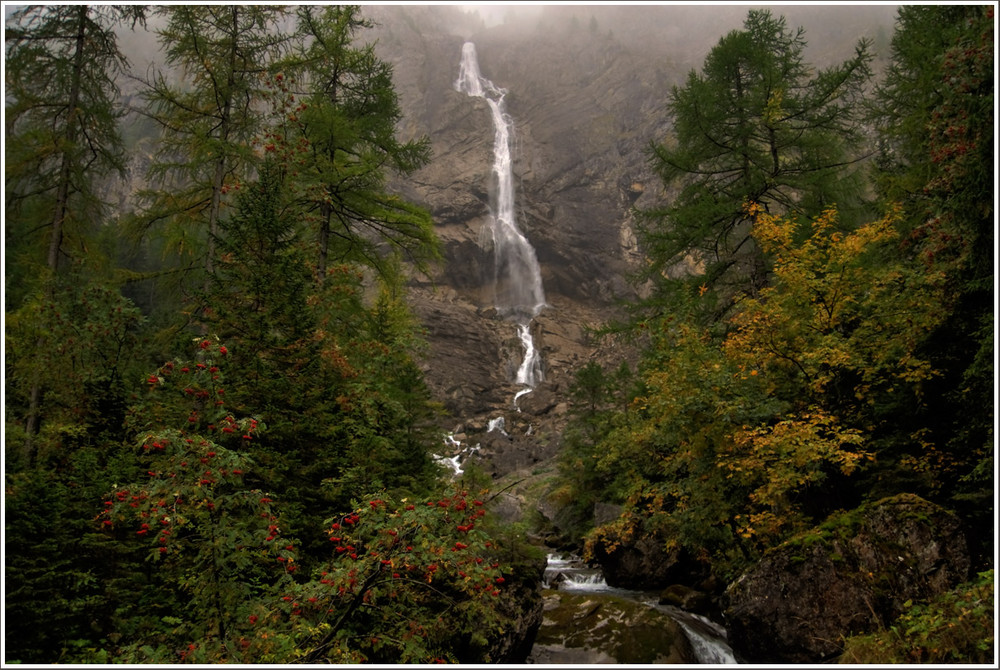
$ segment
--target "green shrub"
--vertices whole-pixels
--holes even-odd
[[[994,571],[990,570],[979,574],[977,579],[961,585],[925,604],[911,604],[892,626],[871,634],[847,638],[840,662],[853,664],[948,663],[989,664],[994,662]]]

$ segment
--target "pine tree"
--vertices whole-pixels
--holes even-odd
[[[315,283],[309,261],[312,246],[303,239],[295,211],[281,177],[281,163],[273,157],[262,162],[258,179],[241,190],[234,215],[219,222],[218,259],[211,279],[205,321],[207,328],[227,343],[233,380],[226,390],[226,404],[239,412],[254,412],[269,426],[266,434],[245,446],[266,468],[262,472],[269,489],[287,491],[289,500],[302,507],[302,522],[308,524],[332,504],[344,504],[359,491],[386,487],[413,491],[426,489],[435,475],[426,449],[431,442],[423,430],[430,412],[428,391],[411,356],[418,339],[405,307],[392,291],[398,280],[386,283],[372,306],[364,300],[363,272],[345,263],[331,268],[323,284]]]
[[[285,125],[280,137],[288,156],[290,181],[298,197],[298,203],[317,230],[316,275],[322,281],[332,263],[359,262],[382,272],[385,254],[402,254],[420,263],[437,256],[437,249],[429,213],[387,190],[387,180],[390,174],[408,175],[430,160],[427,138],[401,142],[396,133],[402,115],[393,83],[391,65],[377,57],[372,44],[358,47],[354,44],[358,31],[372,26],[362,17],[358,6],[302,7],[298,11],[299,31],[302,42],[296,69],[306,91],[305,99],[285,111]],[[278,87],[284,94],[289,87],[279,80]]]

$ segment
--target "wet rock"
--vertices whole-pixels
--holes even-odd
[[[610,663],[638,664],[659,663],[666,664],[695,662],[688,640],[680,626],[667,614],[640,603],[622,597],[604,593],[584,594],[569,591],[549,592],[545,597],[544,616],[527,663],[545,664]]]
[[[553,590],[556,590],[569,579],[565,574],[561,572],[548,580],[548,587]],[[546,601],[549,604],[548,609],[555,609],[559,603],[558,599],[553,598]]]
[[[841,652],[840,643],[844,636],[867,633],[890,624],[902,611],[905,600],[923,600],[948,590],[967,578],[970,564],[966,540],[955,515],[914,495],[899,495],[839,516],[769,551],[761,561],[727,588],[728,606],[725,613],[731,644],[737,654],[750,663],[814,663],[832,660]]]
[[[635,528],[624,534],[613,526],[605,526],[604,531],[591,547],[594,558],[599,564],[609,585],[622,588],[639,590],[660,589],[679,583],[697,583],[707,578],[708,566],[695,560],[682,548],[676,547],[669,549],[667,539],[657,534],[644,534]]]
[[[659,599],[659,605],[671,605],[687,611],[707,616],[714,613],[710,596],[705,593],[680,584],[675,584],[668,587],[661,592]]]

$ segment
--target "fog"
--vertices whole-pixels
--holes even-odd
[[[404,24],[419,32],[425,30],[444,32],[472,41],[488,33],[492,39],[557,41],[590,32],[612,40],[628,50],[643,54],[652,64],[684,72],[700,68],[706,55],[728,31],[740,29],[749,9],[765,8],[785,17],[790,29],[804,27],[807,42],[806,61],[821,67],[851,57],[856,41],[865,36],[873,41],[877,71],[886,61],[898,4],[791,5],[690,3],[665,3],[633,4],[561,4],[489,3],[407,4],[403,5],[362,3],[365,14],[373,18],[383,30],[391,31]],[[150,66],[160,60],[159,42],[154,30],[164,21],[150,10],[145,30],[140,25],[133,31],[123,26],[119,33],[119,45],[130,61],[132,74],[147,77]],[[359,40],[373,41],[379,32],[360,31]],[[122,81],[124,91],[134,91],[136,81]],[[5,18],[23,5],[5,5]]]
[[[466,3],[450,9],[458,9],[463,18],[455,22],[455,32],[468,31],[470,23],[478,22],[481,30],[505,31],[513,37],[535,34],[558,40],[559,28],[574,26],[612,34],[618,40],[634,49],[656,53],[687,52],[686,60],[699,64],[719,39],[732,30],[740,29],[750,9],[768,9],[775,15],[784,15],[791,30],[803,26],[808,45],[805,57],[819,65],[849,56],[857,40],[863,37],[873,40],[877,56],[885,58],[899,4],[882,4],[866,3],[827,5],[680,3],[658,3],[601,5],[597,4],[486,4]]]

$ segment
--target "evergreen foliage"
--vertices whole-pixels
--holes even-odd
[[[114,289],[78,270],[50,279],[26,299],[19,309],[7,313],[5,333],[6,373],[5,381],[6,455],[10,463],[22,467],[36,465],[44,467],[81,447],[92,448],[107,439],[119,439],[123,434],[122,424],[129,386],[129,376],[136,373],[140,360],[136,353],[143,315]]]
[[[155,72],[143,93],[145,114],[156,121],[162,130],[155,160],[148,175],[155,188],[146,193],[147,209],[137,222],[143,232],[162,221],[168,224],[165,233],[171,253],[203,262],[206,270],[211,273],[219,221],[224,217],[225,194],[251,177],[256,158],[249,143],[264,125],[261,103],[264,80],[287,44],[289,36],[275,28],[287,10],[277,6],[213,5],[173,5],[159,8],[157,13],[167,21],[158,34],[169,70]]]
[[[702,284],[711,289],[715,301],[705,309],[707,319],[720,319],[742,295],[753,296],[767,284],[768,264],[752,239],[752,222],[744,212],[745,203],[753,201],[774,215],[813,216],[835,204],[850,224],[863,213],[864,192],[858,168],[864,134],[859,122],[861,96],[870,77],[868,43],[859,41],[854,58],[816,73],[803,59],[804,30],[789,31],[783,17],[775,17],[767,10],[750,10],[742,30],[729,32],[710,52],[700,73],[692,71],[684,85],[671,90],[669,109],[674,121],[673,136],[667,143],[651,145],[651,161],[667,188],[674,189],[669,206],[642,211],[641,239],[651,262],[642,275],[660,284],[659,299]]]
[[[392,66],[376,56],[373,43],[360,47],[354,45],[358,31],[372,26],[355,6],[303,7],[298,10],[301,42],[293,69],[305,90],[297,105],[292,82],[281,75],[274,80],[275,106],[281,114],[281,125],[269,136],[264,148],[284,157],[289,183],[306,220],[316,231],[317,248],[316,263],[318,277],[322,280],[331,264],[358,262],[388,274],[385,246],[394,254],[404,254],[421,264],[438,256],[429,213],[385,190],[389,173],[407,175],[426,164],[431,157],[427,138],[404,142],[397,137],[397,127],[402,117],[392,79]]]
[[[117,123],[123,114],[115,79],[128,65],[117,45],[114,30],[118,22],[142,21],[145,9],[71,5],[29,6],[14,13],[5,26],[5,240],[10,276],[20,281],[6,283],[8,304],[15,307],[40,274],[36,265],[43,262],[53,273],[65,259],[89,255],[88,244],[102,222],[105,206],[100,194],[103,176],[124,172],[125,154]]]
[[[353,566],[328,565],[337,585],[309,573],[338,555],[324,533],[329,516],[356,521],[365,533],[349,541],[374,548],[380,529],[416,509],[405,500],[440,495],[442,471],[431,461],[434,407],[414,358],[421,336],[405,304],[401,255],[423,263],[437,254],[429,215],[385,190],[388,174],[410,172],[428,160],[427,142],[395,139],[400,113],[388,65],[354,43],[355,31],[368,26],[355,7],[301,10],[295,31],[275,31],[281,8],[168,7],[160,37],[169,70],[154,74],[139,110],[161,127],[144,210],[133,222],[144,267],[117,273],[135,282],[125,290],[143,298],[143,310],[122,296],[112,253],[100,261],[90,249],[105,244],[98,178],[124,167],[116,77],[124,67],[110,25],[140,12],[83,6],[23,9],[8,21],[8,239],[13,241],[6,317],[7,568],[8,659],[35,662],[198,662],[458,658],[485,659],[503,623],[499,547],[512,559],[518,551],[487,528],[471,530],[485,511],[462,493],[407,522],[406,577],[372,600],[374,581],[358,592]],[[390,516],[360,524],[355,501],[370,492],[400,501]],[[302,590],[304,601],[325,600],[305,627],[288,595]],[[299,112],[285,72],[298,73],[311,87]],[[385,571],[366,551],[357,568]],[[74,263],[46,262],[46,245]],[[392,604],[405,593],[410,613],[400,616]],[[489,579],[489,590],[467,581],[462,573]],[[440,555],[444,542],[456,552],[453,562]],[[168,360],[145,375],[146,360]],[[317,226],[321,204],[328,229]],[[446,612],[465,613],[443,625]]]

